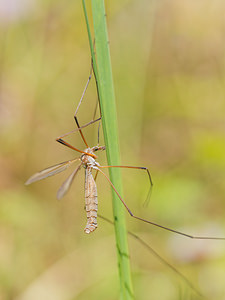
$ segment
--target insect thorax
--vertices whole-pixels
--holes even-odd
[[[94,154],[92,150],[92,148],[88,148],[83,152],[89,153],[87,154],[82,154],[81,158],[81,162],[82,162],[84,168],[87,168],[88,166],[90,167],[92,167],[97,164],[96,163],[95,159],[92,156],[88,155],[89,154],[95,155]]]

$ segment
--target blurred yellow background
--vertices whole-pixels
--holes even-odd
[[[56,137],[75,128],[73,116],[90,71],[90,54],[81,1],[0,1],[0,127],[1,141],[0,176],[0,299],[32,300],[119,299],[119,287],[114,230],[112,226],[100,219],[98,231],[86,236],[83,231],[86,220],[84,208],[84,170],[80,171],[69,193],[60,201],[55,200],[57,189],[72,170],[26,187],[24,183],[32,174],[44,168],[77,156],[77,154],[55,142]],[[149,167],[154,182],[154,186],[149,206],[145,209],[143,205],[148,189],[148,181],[143,171],[123,170],[124,197],[129,207],[138,215],[163,225],[195,235],[225,236],[225,74],[225,34],[224,1],[165,0],[139,1],[107,1],[107,17],[118,114],[118,121],[122,164]],[[225,241],[202,241],[190,240],[136,221],[127,216],[128,229],[140,236],[161,255],[188,278],[199,291],[209,299],[225,300]],[[134,239],[129,238],[130,251],[134,288],[136,299],[174,300],[179,299],[200,299],[180,277],[154,257]],[[110,186],[98,175],[99,213],[112,220]],[[81,125],[91,120],[96,100],[95,84],[93,79],[78,115]],[[91,146],[97,145],[97,124],[84,129],[85,136]],[[68,140],[76,147],[81,149],[85,147],[79,135],[74,133]],[[98,160],[102,165],[106,164],[105,153],[101,153]],[[86,2],[91,16],[90,1]],[[101,133],[100,140],[104,143]]]

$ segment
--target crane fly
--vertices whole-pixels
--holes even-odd
[[[100,173],[105,177],[131,217],[159,228],[184,236],[193,239],[225,240],[225,238],[221,237],[195,236],[161,225],[133,214],[107,175],[101,170],[104,168],[124,168],[144,170],[148,175],[150,187],[147,198],[148,200],[153,184],[150,172],[147,167],[127,166],[102,166],[96,161],[97,157],[95,152],[105,150],[105,146],[99,146],[99,129],[98,132],[98,145],[90,148],[83,134],[82,129],[92,124],[101,120],[101,118],[95,119],[84,125],[80,126],[78,121],[77,114],[86,91],[91,79],[93,67],[91,62],[91,69],[89,77],[75,112],[74,118],[77,128],[69,132],[58,137],[56,141],[69,148],[82,154],[81,156],[52,166],[34,174],[27,180],[25,184],[28,185],[35,182],[57,174],[65,170],[70,166],[77,161],[81,162],[64,182],[59,189],[57,193],[57,198],[60,199],[67,193],[76,175],[83,165],[85,172],[85,206],[87,217],[87,224],[84,230],[86,234],[93,232],[97,227],[97,216],[98,204],[96,180],[98,172]],[[64,140],[62,138],[67,136],[79,130],[82,139],[87,148],[83,151],[73,146]],[[94,179],[92,171],[96,169],[96,175]]]
[[[82,166],[85,170],[85,206],[87,218],[87,223],[83,231],[88,234],[96,230],[97,226],[97,218],[98,204],[96,180],[98,173],[101,173],[107,180],[130,215],[132,217],[149,224],[192,239],[204,239],[225,240],[225,238],[201,236],[195,236],[166,227],[135,215],[131,211],[107,175],[101,170],[105,168],[124,168],[144,170],[148,175],[150,187],[147,198],[149,198],[153,184],[150,172],[147,167],[123,166],[102,166],[96,161],[97,157],[96,152],[105,150],[105,146],[99,146],[99,128],[98,131],[98,145],[90,148],[83,134],[82,129],[94,123],[101,121],[101,117],[96,119],[93,116],[93,120],[82,126],[80,126],[77,118],[77,113],[87,88],[91,78],[92,68],[89,77],[81,98],[74,115],[74,118],[77,128],[69,132],[58,137],[56,141],[69,148],[82,154],[81,156],[52,166],[34,174],[24,183],[27,185],[54,175],[64,171],[79,160],[79,164],[66,180],[62,184],[57,193],[57,198],[60,199],[67,193],[70,188],[73,181]],[[185,281],[193,291],[194,290],[199,296],[203,296],[199,292],[186,277],[163,258],[149,245],[136,235],[129,231],[127,233],[137,240],[162,262],[166,265]],[[87,148],[83,151],[73,146],[64,140],[63,138],[79,130],[82,139]],[[95,178],[92,173],[92,172],[94,169],[96,172]],[[104,216],[98,216],[109,222]],[[96,114],[97,106],[96,104],[95,112]]]
[[[117,167],[126,168],[141,169],[146,170],[149,176],[150,183],[152,184],[151,176],[148,169],[143,167],[123,166],[102,166],[95,160],[97,159],[96,152],[105,150],[105,146],[99,146],[89,147],[87,143],[81,130],[83,128],[94,122],[99,121],[99,119],[90,122],[84,126],[80,127],[76,115],[75,120],[83,140],[87,147],[84,151],[78,149],[74,147],[70,144],[61,138],[66,135],[64,135],[57,138],[56,141],[71,149],[81,153],[81,156],[55,165],[47,168],[41,171],[34,174],[27,180],[25,184],[28,185],[32,183],[46,178],[57,174],[65,170],[70,166],[77,161],[80,161],[80,163],[71,174],[63,183],[59,189],[57,193],[57,198],[60,199],[64,196],[69,189],[76,175],[83,165],[85,172],[85,205],[87,217],[87,224],[84,230],[86,234],[94,231],[97,227],[97,215],[98,205],[97,192],[97,188],[95,180],[98,172],[104,175],[122,201],[126,208],[128,208],[125,203],[108,177],[101,169],[104,168]],[[94,178],[92,173],[93,169],[97,171],[95,178]]]
[[[67,193],[76,175],[83,165],[85,172],[85,206],[87,217],[87,223],[84,232],[89,233],[93,232],[97,227],[97,216],[98,204],[96,180],[98,172],[102,173],[108,181],[119,196],[124,205],[128,208],[125,203],[108,177],[101,169],[104,168],[118,167],[125,168],[141,169],[146,170],[149,177],[150,185],[152,187],[152,181],[150,173],[148,169],[143,167],[123,166],[102,166],[96,161],[97,157],[95,153],[99,151],[105,150],[105,146],[99,146],[99,129],[98,132],[98,145],[90,148],[83,134],[82,129],[96,122],[101,120],[101,117],[95,120],[94,119],[90,122],[80,127],[77,117],[77,113],[86,91],[91,78],[92,72],[92,65],[91,70],[88,80],[81,97],[75,112],[74,117],[75,122],[78,128],[60,136],[55,140],[58,142],[65,146],[66,146],[75,151],[81,153],[81,156],[49,167],[41,171],[34,174],[27,180],[25,184],[28,185],[32,183],[46,178],[57,174],[65,170],[77,161],[81,161],[79,164],[67,179],[63,183],[59,189],[57,193],[57,198],[60,199]],[[63,138],[76,131],[79,131],[82,139],[87,148],[83,151],[73,146],[61,138]],[[95,178],[93,176],[92,171],[97,170]],[[95,112],[96,114],[96,107]]]
[[[64,182],[59,189],[57,193],[57,198],[60,199],[64,196],[69,189],[76,175],[82,166],[85,168],[85,204],[87,216],[87,224],[84,230],[86,234],[94,231],[97,227],[97,211],[98,207],[97,192],[97,187],[94,179],[92,174],[92,170],[99,170],[99,165],[96,161],[97,156],[93,153],[100,150],[104,150],[106,148],[103,146],[96,146],[94,147],[85,149],[80,157],[52,166],[37,173],[32,176],[27,180],[26,185],[42,179],[52,176],[61,172],[67,169],[71,165],[79,159],[80,163],[71,174]],[[57,141],[71,148],[68,143],[67,143],[61,139]]]

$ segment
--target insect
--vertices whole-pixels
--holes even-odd
[[[98,132],[98,146],[90,147],[87,142],[82,131],[82,129],[96,122],[100,122],[101,118],[94,119],[81,127],[78,121],[77,113],[91,77],[91,73],[74,115],[74,118],[77,128],[65,134],[58,137],[56,141],[69,148],[77,152],[81,153],[81,157],[76,157],[72,159],[47,168],[37,173],[36,173],[27,180],[26,185],[38,181],[57,174],[65,170],[76,162],[80,161],[78,165],[68,178],[62,184],[57,193],[57,198],[60,199],[68,192],[79,170],[83,167],[85,170],[85,205],[87,217],[87,223],[83,231],[88,234],[96,230],[97,226],[97,218],[98,202],[96,180],[98,173],[101,173],[107,180],[130,215],[134,218],[147,223],[161,228],[193,239],[215,239],[224,240],[224,238],[194,236],[166,227],[142,218],[133,214],[123,199],[118,192],[116,188],[102,169],[115,167],[118,168],[128,168],[144,170],[147,174],[149,179],[150,187],[149,192],[153,184],[149,170],[145,167],[123,166],[101,166],[97,161],[97,151],[105,151],[105,146],[99,146],[99,129]],[[165,264],[176,273],[198,294],[200,293],[197,291],[186,277],[163,259],[148,245],[137,236],[129,232],[129,234],[139,241],[145,247],[161,260]],[[76,148],[64,140],[65,137],[78,130],[87,149],[81,150]],[[94,177],[91,171],[96,171],[96,175]]]
[[[152,184],[152,180],[148,169],[143,167],[123,166],[102,166],[96,161],[97,157],[95,153],[99,151],[105,150],[105,146],[99,146],[89,147],[83,134],[78,122],[76,115],[75,114],[74,118],[77,125],[82,138],[87,148],[83,151],[76,148],[61,138],[66,135],[64,135],[57,138],[56,141],[71,149],[76,151],[82,153],[81,156],[55,165],[47,168],[41,171],[36,173],[27,180],[25,184],[27,185],[37,181],[57,174],[65,170],[79,159],[80,163],[72,173],[65,181],[59,189],[57,193],[57,198],[60,199],[64,196],[69,189],[76,175],[83,165],[85,172],[85,205],[87,216],[87,224],[84,230],[86,234],[94,231],[97,227],[97,213],[98,207],[97,192],[97,188],[95,180],[92,174],[93,169],[97,171],[96,176],[98,172],[102,173],[116,192],[127,209],[128,208],[123,200],[112,183],[108,177],[101,169],[103,168],[118,167],[125,168],[142,169],[147,171],[149,178],[151,186]],[[82,128],[90,124],[100,119],[97,119],[83,126]]]
[[[32,183],[46,178],[57,174],[65,170],[75,162],[80,161],[80,163],[68,178],[64,182],[59,189],[57,193],[57,198],[60,199],[66,194],[70,187],[76,175],[83,165],[85,172],[85,206],[87,217],[87,223],[84,232],[89,233],[93,232],[97,227],[97,215],[98,205],[97,188],[95,180],[97,176],[98,172],[102,173],[116,192],[126,207],[128,208],[125,203],[108,177],[101,169],[104,168],[118,167],[125,168],[141,169],[146,170],[149,177],[150,185],[152,187],[152,181],[150,173],[148,169],[143,167],[123,166],[102,166],[96,161],[97,157],[95,153],[99,151],[105,150],[105,146],[99,146],[99,131],[98,134],[98,145],[90,148],[82,132],[82,128],[86,127],[100,120],[102,118],[99,118],[88,123],[81,127],[80,126],[77,117],[77,113],[91,78],[92,67],[88,80],[81,97],[74,115],[74,119],[76,124],[78,128],[61,136],[56,139],[56,141],[71,149],[81,153],[81,156],[55,165],[47,168],[41,171],[34,174],[27,180],[25,184],[28,185]],[[76,148],[61,138],[67,136],[74,131],[79,131],[82,139],[87,148],[83,151]],[[95,178],[94,178],[92,173],[93,169],[97,171]]]
[[[96,179],[98,173],[101,173],[107,180],[130,215],[132,217],[143,222],[192,239],[204,239],[225,240],[225,238],[201,236],[195,236],[176,230],[167,227],[153,222],[135,215],[134,215],[118,192],[116,188],[106,174],[101,170],[105,168],[124,168],[144,170],[148,175],[150,187],[147,198],[149,197],[153,183],[150,172],[147,167],[131,166],[102,166],[96,161],[97,157],[96,152],[105,150],[105,146],[99,146],[99,130],[98,133],[98,145],[90,148],[83,134],[82,129],[92,124],[101,120],[101,117],[92,121],[82,126],[79,125],[77,114],[92,76],[92,63],[89,77],[75,112],[74,118],[77,128],[69,132],[58,137],[56,141],[73,150],[81,153],[81,156],[52,166],[34,174],[27,180],[25,184],[28,185],[35,182],[57,174],[65,170],[75,162],[80,161],[80,163],[68,178],[64,182],[57,192],[57,198],[60,199],[67,193],[76,175],[83,165],[85,172],[85,205],[87,217],[87,224],[84,230],[86,234],[93,232],[97,227],[97,215],[98,205]],[[79,131],[82,139],[87,148],[83,151],[76,148],[64,140],[61,139],[76,131]],[[94,179],[92,171],[96,169],[96,174]]]

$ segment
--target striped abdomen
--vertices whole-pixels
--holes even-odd
[[[87,224],[84,230],[86,234],[87,233],[90,233],[96,229],[97,227],[97,214],[98,206],[97,191],[97,187],[92,174],[92,169],[87,167],[85,170],[85,204],[87,216]]]

